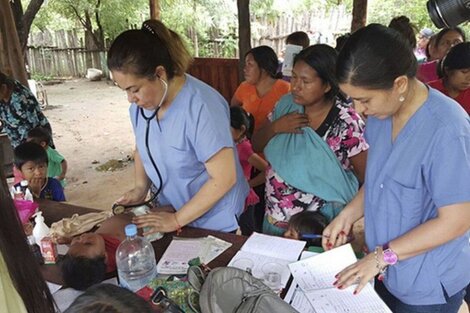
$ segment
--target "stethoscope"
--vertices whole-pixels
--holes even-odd
[[[150,116],[146,116],[142,107],[139,108],[142,118],[146,121],[146,125],[145,144],[147,153],[152,164],[158,177],[159,181],[159,186],[157,190],[150,199],[136,204],[125,205],[116,203],[112,206],[112,210],[114,215],[125,213],[127,209],[143,206],[150,206],[150,203],[154,201],[158,196],[161,191],[163,183],[162,177],[158,167],[150,151],[149,142],[150,122],[156,117],[158,126],[161,132],[159,120],[157,115],[161,107],[161,106],[167,95],[168,89],[168,83],[159,77],[158,78],[162,83],[164,87],[164,92],[159,104],[155,110]]]

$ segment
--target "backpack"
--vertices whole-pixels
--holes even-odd
[[[299,313],[283,300],[259,279],[256,278],[246,271],[232,267],[222,267],[214,269],[206,276],[202,270],[196,266],[191,266],[188,272],[188,280],[191,285],[199,294],[199,304],[201,313]]]

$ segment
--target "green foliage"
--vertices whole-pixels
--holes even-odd
[[[139,25],[143,20],[148,18],[148,0],[115,0],[111,1],[101,0],[96,10],[98,0],[49,0],[47,4],[42,7],[32,25],[37,29],[42,30],[48,29],[55,30],[63,29],[68,30],[82,26],[78,18],[83,19],[85,12],[88,12],[92,21],[93,28],[97,29],[97,23],[95,13],[97,11],[104,33],[104,37],[113,40],[118,34],[134,25]]]

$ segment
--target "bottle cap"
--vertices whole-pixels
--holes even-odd
[[[20,182],[20,186],[25,187],[27,187],[29,184],[27,180],[23,180]]]
[[[125,234],[128,238],[129,237],[137,235],[137,226],[134,224],[129,224],[125,226]]]

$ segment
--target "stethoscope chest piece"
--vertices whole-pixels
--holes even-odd
[[[126,207],[124,205],[118,204],[117,203],[113,205],[112,210],[113,214],[116,215],[122,214],[126,211]]]

